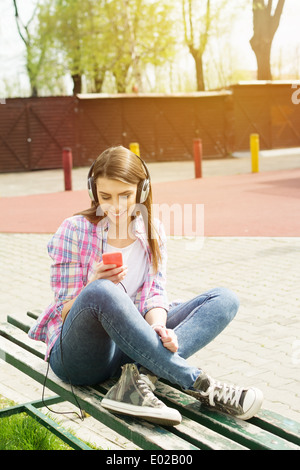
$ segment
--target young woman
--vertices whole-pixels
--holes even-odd
[[[51,272],[51,283],[55,297],[54,301],[39,318],[29,333],[30,338],[47,342],[46,358],[55,374],[61,379],[74,385],[94,385],[114,376],[120,376],[118,382],[109,391],[102,401],[103,407],[115,412],[137,416],[158,423],[172,425],[181,422],[179,411],[165,406],[154,394],[156,378],[161,377],[179,386],[206,405],[244,419],[249,419],[260,409],[263,394],[256,388],[247,389],[215,381],[200,368],[189,365],[186,359],[212,341],[236,315],[239,303],[234,293],[224,288],[215,288],[186,302],[175,305],[169,303],[165,287],[166,277],[166,237],[161,223],[153,218],[151,209],[152,199],[150,176],[146,165],[142,159],[124,147],[120,146],[107,149],[99,156],[90,169],[88,177],[88,189],[92,201],[91,208],[65,220],[48,244],[49,254],[53,261]],[[103,255],[109,252],[121,252],[123,256],[123,265],[104,264]]]

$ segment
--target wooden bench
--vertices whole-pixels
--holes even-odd
[[[55,397],[45,399],[47,405],[63,401],[67,401],[76,405],[76,399],[84,411],[143,449],[157,450],[189,451],[202,449],[223,450],[267,449],[272,450],[300,450],[300,424],[268,410],[261,410],[257,416],[246,422],[234,418],[224,414],[212,411],[204,407],[194,398],[165,382],[159,381],[155,393],[168,405],[178,409],[183,417],[181,424],[173,427],[165,427],[152,424],[142,420],[110,413],[101,406],[101,400],[115,381],[110,380],[94,387],[73,387],[74,395],[69,385],[61,382],[50,369],[45,387],[56,393]],[[21,317],[7,316],[7,322],[0,324],[0,357],[41,384],[44,384],[47,364],[43,359],[45,351],[45,344],[28,339],[27,332],[40,312],[32,311]],[[79,449],[91,449],[87,445],[72,436],[39,410],[44,403],[40,400],[0,411],[0,417],[19,412],[27,412],[74,448]]]

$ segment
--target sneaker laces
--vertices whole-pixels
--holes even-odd
[[[147,375],[142,374],[141,373],[139,378],[136,382],[141,390],[145,397],[150,398],[154,405],[159,405],[164,404],[154,395],[153,391],[155,390],[155,386]]]
[[[209,378],[210,384],[206,391],[201,391],[201,396],[209,398],[209,402],[211,406],[215,406],[215,400],[224,403],[225,405],[229,403],[231,406],[238,407],[243,389],[237,386],[233,385],[229,385]]]

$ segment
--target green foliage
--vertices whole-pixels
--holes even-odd
[[[253,5],[253,19],[255,27],[257,17],[266,11],[270,16],[272,3],[270,0],[242,0],[234,5],[226,0],[35,0],[35,8],[29,21],[25,25],[20,17],[16,15],[19,34],[26,47],[26,67],[31,86],[31,95],[60,94],[67,94],[66,83],[73,83],[73,92],[105,92],[158,91],[167,92],[203,90],[207,88],[227,85],[242,73],[235,61],[236,54],[229,40],[230,33],[240,12]],[[281,17],[284,0],[277,0],[277,7],[272,16],[272,20]],[[18,5],[22,0],[13,0],[17,13]],[[258,37],[258,46],[264,48],[263,41]],[[266,35],[266,28],[263,21],[262,30]],[[262,63],[271,61],[267,56]]]
[[[114,77],[116,91],[125,92],[141,77],[147,64],[160,65],[173,57],[177,40],[173,25],[170,19],[173,7],[172,2],[153,0],[47,0],[39,10],[38,18],[40,27],[37,36],[41,37],[45,32],[51,31],[51,43],[48,41],[47,60],[45,64],[45,71],[51,64],[56,63],[55,79],[67,73],[74,77],[84,77],[90,91],[101,92],[104,80],[107,76]],[[49,73],[43,73],[50,80]],[[138,86],[142,87],[141,79]]]
[[[69,447],[44,427],[40,425],[31,417],[23,413],[22,413],[0,419],[0,450],[70,450],[70,447]],[[14,403],[2,399],[0,403],[0,408],[3,408],[14,405]]]

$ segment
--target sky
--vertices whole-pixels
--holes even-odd
[[[0,0],[0,97],[5,95],[5,90],[10,89],[14,94],[26,89],[28,82],[25,67],[24,53],[25,49],[21,39],[18,34],[15,22],[13,4],[12,0]],[[280,25],[273,42],[273,50],[274,63],[283,63],[286,74],[297,70],[300,78],[300,37],[299,33],[300,7],[300,0],[286,0],[286,1]],[[231,34],[230,40],[233,48],[235,59],[238,63],[238,68],[256,70],[256,62],[254,54],[249,44],[249,40],[252,35],[252,15],[251,8],[238,15],[238,20],[235,24]],[[18,0],[21,16],[26,21],[29,17],[32,11],[35,0]],[[239,0],[231,0],[232,3],[236,2],[238,5]]]

